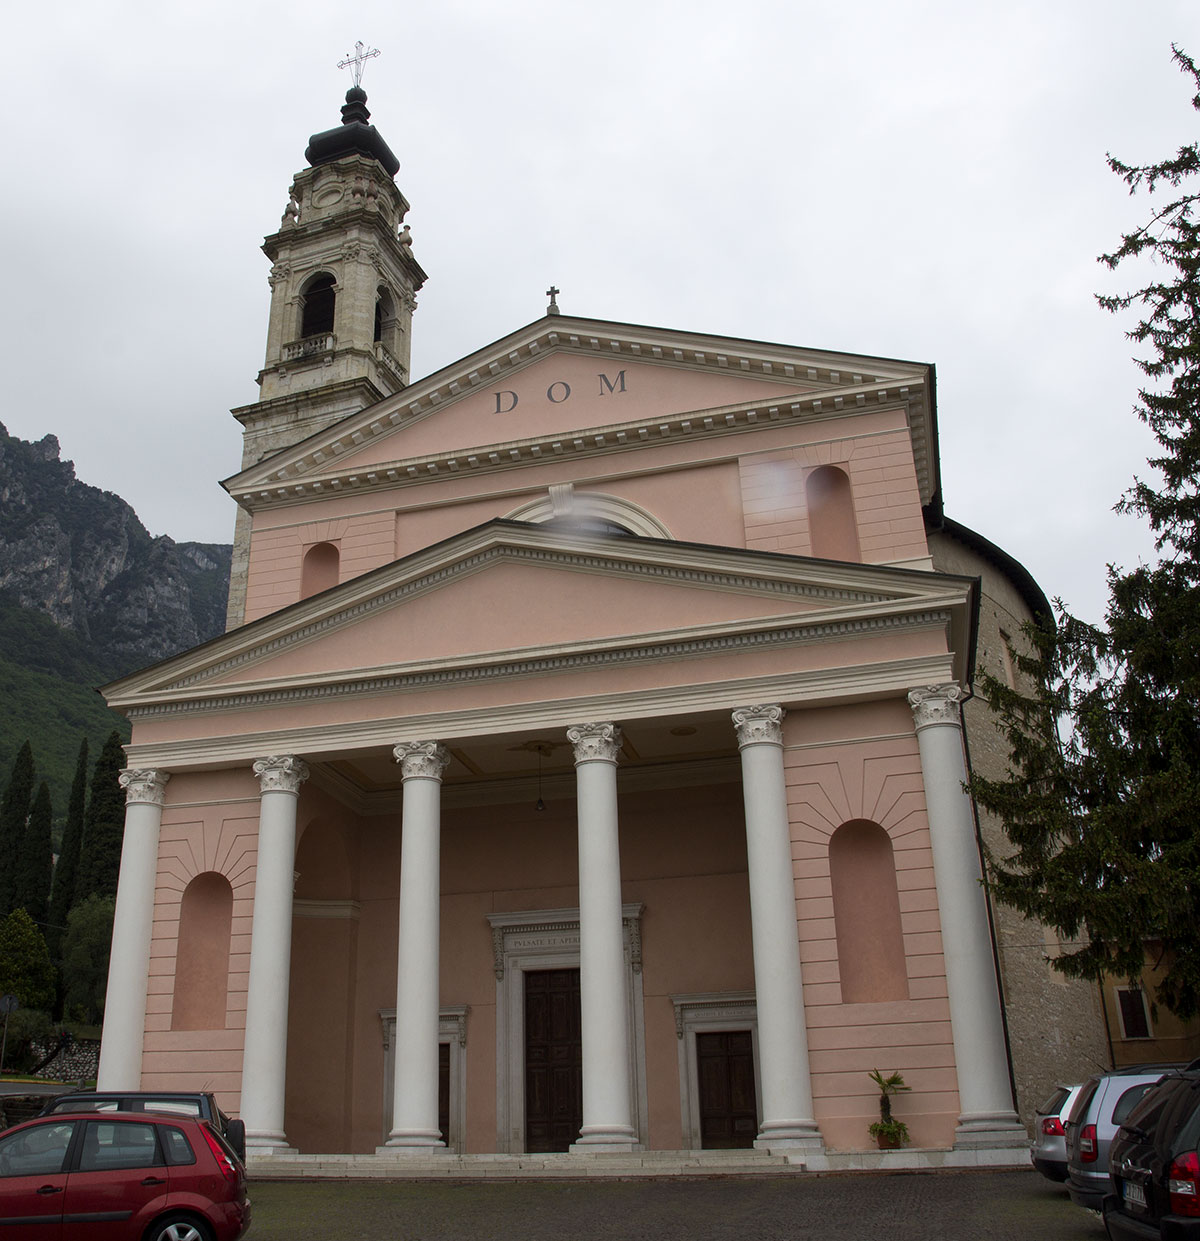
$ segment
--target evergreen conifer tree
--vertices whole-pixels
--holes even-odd
[[[108,896],[116,894],[124,827],[125,799],[119,784],[119,775],[124,765],[124,753],[119,734],[114,730],[106,741],[93,770],[74,896],[75,904],[92,895]]]
[[[18,859],[25,833],[33,790],[34,766],[30,743],[26,741],[18,751],[0,809],[0,918],[13,909],[16,890]]]
[[[47,921],[53,860],[51,832],[52,824],[52,809],[48,782],[42,781],[34,798],[17,860],[14,908],[24,908],[39,927]]]
[[[49,1011],[55,999],[55,971],[42,935],[26,911],[18,908],[0,922],[0,994],[15,994],[23,1008]]]
[[[46,938],[53,960],[58,960],[69,913],[72,905],[84,828],[88,783],[88,742],[85,736],[81,742],[58,859],[54,868],[53,881],[46,931]]]
[[[1200,613],[1200,190],[1200,143],[1192,142],[1161,163],[1130,166],[1110,157],[1109,165],[1131,189],[1151,196],[1151,218],[1100,260],[1111,269],[1139,256],[1153,259],[1150,284],[1131,293],[1099,300],[1111,312],[1135,310],[1139,320],[1127,335],[1146,352],[1136,360],[1147,380],[1134,411],[1153,431],[1160,450],[1149,462],[1155,474],[1138,479],[1117,508],[1147,520],[1155,535],[1159,561],[1126,572],[1110,567],[1105,624],[1093,627],[1060,610],[1058,625],[1029,633],[1034,651],[1018,663],[1038,687],[1026,695],[984,677],[984,692],[1006,727],[1012,750],[1008,780],[971,782],[979,802],[1002,817],[1014,851],[990,862],[993,888],[1001,900],[1057,929],[1069,947],[1053,963],[1067,975],[1096,978],[1106,973],[1139,980],[1147,957],[1163,966],[1155,997],[1183,1018],[1200,1012]],[[1200,113],[1200,74],[1192,60],[1176,47],[1173,59],[1191,80],[1193,108]]]

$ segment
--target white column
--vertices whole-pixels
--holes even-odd
[[[796,903],[783,758],[782,728],[783,708],[776,705],[759,705],[737,709],[732,713],[741,756],[746,827],[760,1068],[762,1121],[755,1146],[761,1148],[798,1148],[817,1152],[824,1148],[814,1117],[798,938]]]
[[[951,684],[916,689],[907,696],[915,718],[926,801],[945,964],[961,1113],[956,1134],[956,1146],[1017,1146],[1028,1141],[1014,1111],[999,995],[972,806],[964,786],[967,776],[963,746],[960,704],[967,696],[959,686]]]
[[[630,1151],[639,1140],[632,1123],[628,1010],[624,959],[616,775],[617,756],[621,745],[621,730],[613,723],[586,723],[569,728],[567,735],[573,746],[577,778],[583,1116],[580,1138],[571,1148],[575,1152]]]
[[[113,929],[102,1041],[97,1081],[99,1090],[140,1090],[143,1044],[159,838],[167,773],[150,769],[125,769],[118,778],[126,793],[126,813]]]
[[[288,1148],[284,1130],[284,1111],[297,807],[300,785],[309,775],[306,764],[294,756],[275,756],[257,760],[252,767],[260,782],[261,793],[240,1111],[246,1126],[246,1146],[251,1153],[264,1154]]]
[[[445,1148],[438,1124],[438,1045],[440,902],[440,794],[442,774],[450,758],[445,748],[434,742],[397,744],[393,752],[402,769],[403,792],[393,1107],[393,1122],[386,1148],[406,1148],[415,1153]]]

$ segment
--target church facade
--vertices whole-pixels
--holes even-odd
[[[877,1097],[869,1071],[900,1072],[910,1089],[895,1109],[919,1148],[1012,1151],[1027,1139],[1017,1114],[1074,1054],[1095,1053],[1086,1033],[1055,1060],[1028,1030],[1045,1024],[1011,995],[1004,925],[994,928],[983,889],[963,727],[982,634],[1016,635],[1041,594],[996,548],[943,518],[931,366],[576,317],[557,310],[417,382],[408,375],[413,308],[425,274],[413,256],[393,157],[354,88],[337,127],[312,139],[278,231],[266,239],[273,293],[260,401],[235,412],[245,429],[243,468],[225,483],[240,505],[227,634],[106,687],[108,702],[131,718],[126,825],[99,1080],[101,1088],[208,1088],[245,1120],[251,1152],[610,1152],[751,1146],[805,1155],[867,1148]],[[1047,984],[1041,955],[1010,971],[1062,1020],[1095,1002],[1073,984]]]

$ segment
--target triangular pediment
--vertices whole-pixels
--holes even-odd
[[[225,481],[230,493],[248,508],[336,491],[387,486],[475,471],[503,469],[570,451],[574,455],[616,451],[665,438],[735,434],[780,419],[820,419],[889,404],[903,406],[914,442],[914,457],[924,500],[933,495],[936,457],[929,368],[921,364],[550,315]]]
[[[582,667],[617,653],[642,659],[680,659],[730,644],[755,645],[786,639],[843,642],[915,626],[939,628],[966,673],[973,581],[926,572],[834,562],[653,539],[588,535],[497,519],[105,687],[110,704],[128,710],[155,704],[244,700],[243,709],[314,692],[373,693],[390,680],[453,673],[466,678]]]

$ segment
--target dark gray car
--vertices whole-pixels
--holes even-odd
[[[170,1091],[146,1092],[118,1091],[80,1091],[50,1099],[39,1114],[43,1116],[61,1112],[100,1111],[142,1112],[204,1119],[210,1121],[226,1140],[243,1163],[245,1159],[245,1126],[241,1120],[231,1119],[218,1107],[213,1093]]]

